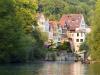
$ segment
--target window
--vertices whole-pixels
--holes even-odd
[[[45,22],[41,22],[42,26],[44,23]]]
[[[83,42],[83,39],[80,39],[80,42]]]
[[[79,36],[79,33],[77,33],[77,36]]]
[[[76,39],[76,42],[79,42],[79,39]]]
[[[58,32],[61,32],[61,30],[58,30]]]
[[[58,38],[58,41],[60,41],[60,38]]]
[[[62,33],[66,33],[66,30],[64,29],[63,28]]]

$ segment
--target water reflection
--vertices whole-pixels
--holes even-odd
[[[40,64],[35,63],[33,64],[16,64],[18,65],[14,64],[4,65],[0,65],[0,75],[38,75],[38,70],[43,66]]]
[[[100,75],[100,63],[95,63],[91,65],[89,65],[88,69],[89,67],[88,71],[89,75]]]
[[[82,62],[78,62],[73,64],[69,67],[71,67],[70,72],[71,70],[71,74],[69,75],[86,75],[86,65],[82,64],[80,63]]]
[[[100,64],[92,64],[90,65],[82,64],[79,62],[70,62],[58,61],[56,62],[48,62],[40,63],[26,64],[21,65],[23,64],[21,64],[17,65],[19,64],[15,65],[1,65],[0,68],[0,75],[99,75],[100,73]]]
[[[39,75],[82,75],[86,75],[86,65],[84,65],[79,62],[75,63],[61,62],[46,62],[44,66],[41,70]],[[41,73],[42,73],[43,74],[41,74]]]

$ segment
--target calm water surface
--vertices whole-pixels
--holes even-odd
[[[45,62],[39,63],[25,64],[19,64],[15,65],[17,64],[9,65],[0,65],[0,75],[100,75],[100,63],[85,65],[87,64],[82,64],[79,62],[74,62],[76,63],[72,62],[66,62],[62,61],[58,61],[56,62]]]

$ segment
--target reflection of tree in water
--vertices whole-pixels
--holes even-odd
[[[95,64],[90,64],[88,68],[88,75],[100,75],[100,63],[93,63]]]
[[[73,63],[69,65],[68,74],[69,75],[87,75],[87,71],[86,73],[87,70],[86,65],[82,64],[79,62],[75,63]]]
[[[37,63],[24,64],[18,64],[4,65],[1,66],[0,64],[0,75],[38,75],[40,69],[42,68],[43,64],[41,63],[42,64],[35,62]]]

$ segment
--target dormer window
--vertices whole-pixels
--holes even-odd
[[[72,21],[75,21],[75,18],[72,18]]]
[[[72,19],[72,22],[76,20]]]
[[[79,35],[79,33],[77,33],[77,38]]]

